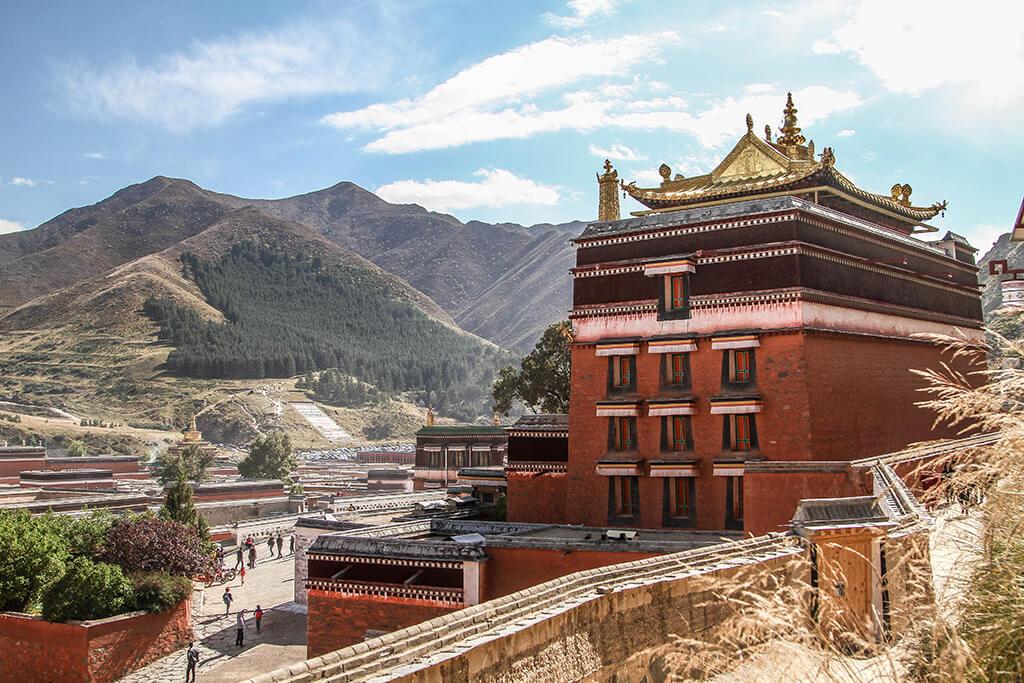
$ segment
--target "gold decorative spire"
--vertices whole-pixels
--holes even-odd
[[[604,164],[605,173],[597,175],[599,186],[599,200],[598,221],[610,221],[619,220],[620,216],[618,189],[618,173],[607,158]]]
[[[198,431],[196,423],[196,416],[194,414],[190,420],[189,427],[182,431],[183,437],[183,441],[188,442],[197,442],[201,441],[201,433]]]
[[[791,146],[804,145],[805,139],[800,133],[801,131],[797,124],[797,110],[794,105],[791,93],[787,93],[787,102],[784,111],[784,116],[783,125],[780,129],[780,135],[777,139],[777,144]]]
[[[765,140],[770,143],[772,142],[772,133],[771,128],[769,124],[765,124],[764,130],[765,134]]]
[[[499,414],[494,412],[492,422],[493,427],[494,426],[500,426],[501,424],[501,418]]]
[[[426,426],[434,426],[435,421],[435,417],[432,410],[429,406],[426,416]]]
[[[751,114],[747,112],[746,117],[746,124],[748,133],[752,133],[753,129],[753,119]]]
[[[671,169],[666,163],[662,163],[658,170],[663,182],[669,182],[671,175]]]

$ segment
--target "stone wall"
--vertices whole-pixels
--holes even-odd
[[[54,623],[29,615],[5,612],[0,614],[0,680],[55,681],[62,683],[104,683],[115,680],[157,659],[186,646],[193,637],[190,616],[190,601],[186,600],[170,611],[159,614],[133,613],[100,620],[82,622]]]

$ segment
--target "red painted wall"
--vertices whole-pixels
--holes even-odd
[[[855,472],[783,472],[777,473],[749,472],[744,475],[744,510],[745,534],[756,535],[787,530],[786,525],[792,520],[798,503],[801,499],[858,496],[871,494],[869,481],[863,482],[857,481]]]
[[[13,613],[0,613],[0,681],[58,681],[65,683],[104,683],[118,679],[134,670],[187,645],[193,637],[190,620],[190,602],[186,600],[173,610],[160,614],[144,614],[111,618],[97,621],[64,624],[48,622],[39,618]]]
[[[487,547],[487,554],[489,559],[483,563],[484,573],[481,599],[489,600],[516,592],[565,575],[580,571],[653,557],[660,553],[589,551],[572,551],[567,553],[551,549],[507,548]]]
[[[507,501],[506,520],[517,522],[562,524],[567,523],[566,512],[566,491],[567,481],[565,473],[543,473],[506,471],[507,485]]]
[[[95,468],[107,470],[117,473],[137,473],[141,471],[138,461],[108,461],[98,462],[88,457],[83,457],[81,461],[71,462],[64,461],[56,462],[50,459],[47,459],[45,466],[40,468],[49,470],[64,471]]]
[[[375,630],[391,632],[455,611],[462,607],[431,601],[379,596],[363,596],[343,595],[334,592],[310,589],[308,593],[307,644],[307,657],[315,657],[362,641],[367,630]]]
[[[282,489],[251,491],[196,494],[193,498],[198,502],[212,502],[238,500],[257,499],[279,497],[286,495]]]
[[[46,469],[46,462],[45,458],[31,459],[0,459],[0,477],[18,477],[22,471],[39,470]]]

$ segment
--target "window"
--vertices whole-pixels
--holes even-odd
[[[609,523],[621,523],[639,517],[639,489],[638,478],[634,476],[614,476],[609,478],[609,512],[608,519]]]
[[[686,451],[692,449],[692,434],[690,417],[681,415],[665,416],[662,423],[663,433],[663,450],[670,451]]]
[[[729,382],[735,384],[749,384],[752,379],[752,358],[753,352],[748,349],[741,350],[729,350]]]
[[[682,385],[686,383],[688,374],[686,370],[687,362],[687,358],[686,354],[680,353],[667,354],[668,374],[667,372],[668,383],[674,385]]]
[[[743,477],[726,477],[726,514],[725,525],[726,529],[743,530]]]
[[[664,491],[665,504],[664,509],[664,521],[666,526],[691,526],[696,517],[695,504],[696,499],[695,490],[695,480],[690,477],[672,477],[665,478]]]
[[[609,358],[609,388],[614,391],[628,390],[636,387],[636,356],[613,356]]]
[[[689,317],[689,282],[687,274],[670,274],[663,278],[663,287],[661,295],[661,311],[662,317],[673,319]]]
[[[636,449],[636,419],[633,417],[610,417],[609,440],[609,446],[611,450],[622,451],[628,451]]]
[[[724,415],[723,438],[723,449],[738,452],[755,451],[758,447],[755,418],[753,414]]]

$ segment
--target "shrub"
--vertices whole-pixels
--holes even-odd
[[[103,510],[97,510],[88,515],[75,517],[48,514],[38,519],[44,520],[59,534],[64,538],[69,553],[74,557],[84,556],[93,559],[102,545],[114,521],[113,514]]]
[[[175,576],[162,572],[148,572],[130,576],[133,585],[136,609],[143,610],[152,613],[163,612],[173,608],[190,595],[192,590],[192,583],[190,579],[180,576]]]
[[[134,608],[134,593],[132,585],[119,566],[102,563],[97,563],[85,557],[80,557],[73,560],[62,577],[47,588],[42,599],[42,616],[50,621],[58,621],[99,619],[123,613]]]
[[[32,517],[26,511],[15,512],[0,510],[0,610],[27,611],[36,604],[44,589],[64,572],[65,563],[69,558],[66,540],[49,521],[47,517]]]
[[[171,520],[161,519],[151,515],[138,515],[120,520],[113,525],[98,555],[98,559],[117,565],[130,574],[134,573],[160,571],[174,575],[190,577],[211,571],[213,563],[212,553],[207,543],[194,528]]]

